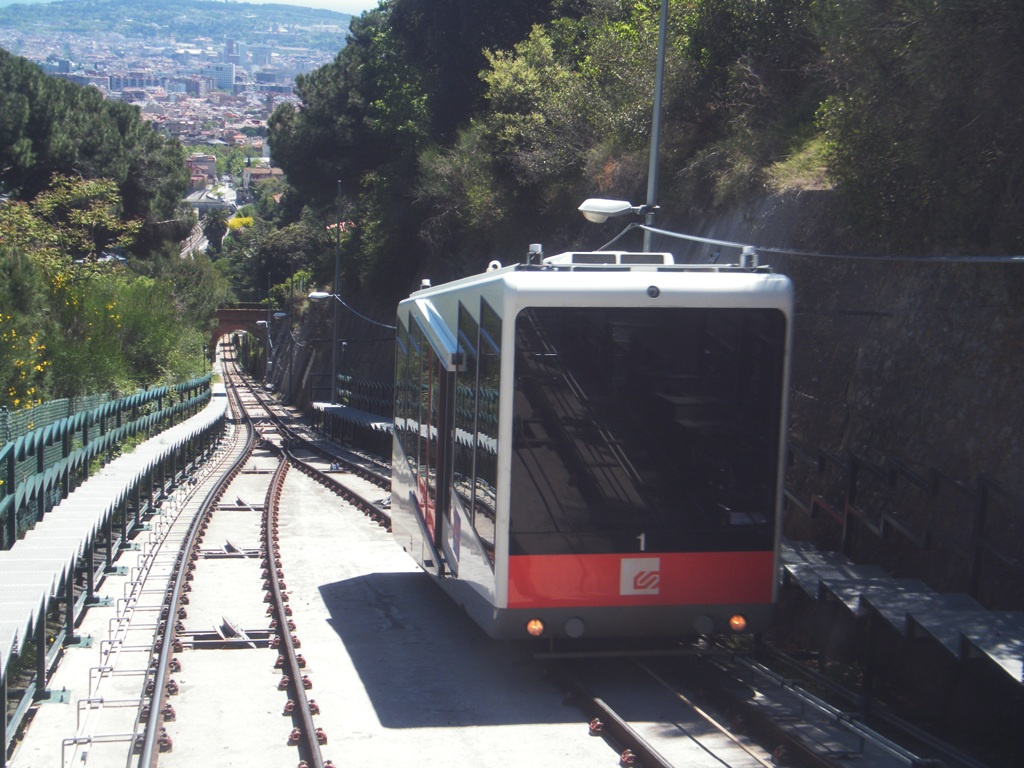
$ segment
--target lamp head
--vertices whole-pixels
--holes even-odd
[[[604,223],[608,218],[627,214],[639,210],[627,201],[590,198],[583,202],[578,209],[588,221],[595,223]]]
[[[318,291],[313,291],[308,294],[308,298],[313,301],[322,301],[332,297],[334,295],[328,292]]]

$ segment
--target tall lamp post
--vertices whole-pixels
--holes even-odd
[[[286,401],[290,400],[291,392],[291,362],[294,352],[293,348],[288,348],[288,363],[286,369],[286,374],[283,375],[281,388],[282,396]],[[280,321],[289,316],[289,313],[282,311],[276,311],[272,316],[275,321]],[[285,348],[280,341],[277,348],[275,358],[278,357]]]
[[[648,184],[645,217],[645,223],[649,228],[654,226],[657,207],[660,138],[662,111],[662,104],[667,28],[668,0],[661,0],[657,57],[654,91],[651,140],[649,159]],[[651,252],[653,234],[650,229],[644,230],[643,247],[644,252]]]
[[[339,331],[339,302],[333,302],[333,311],[331,358],[331,383],[330,387],[331,399],[331,404],[337,404],[337,347]],[[340,266],[341,250],[341,216],[342,210],[341,181],[337,180],[337,187],[336,243],[333,286],[332,291],[335,297],[339,295]]]
[[[264,331],[265,336],[264,351],[264,368],[263,377],[264,385],[268,381],[271,363],[270,358],[272,350],[272,343],[270,335],[270,325],[268,320],[257,320],[255,324]]]
[[[337,180],[336,242],[333,285],[332,293],[328,293],[316,291],[310,293],[307,297],[314,301],[321,301],[331,297],[338,298],[339,294],[341,247],[341,216],[342,210],[341,181]],[[337,404],[337,345],[339,330],[340,299],[333,305],[332,320],[331,349],[331,382],[330,386],[331,404]]]

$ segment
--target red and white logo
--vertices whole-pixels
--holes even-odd
[[[660,558],[626,558],[620,561],[620,595],[659,595],[660,575]]]

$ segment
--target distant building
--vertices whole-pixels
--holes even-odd
[[[230,93],[234,93],[235,73],[235,65],[232,63],[212,63],[203,67],[200,71],[201,76],[212,78],[216,90]]]
[[[292,96],[294,91],[292,84],[263,84],[259,86],[258,90],[261,95],[288,96]]]
[[[121,90],[121,101],[128,103],[141,103],[145,101],[147,97],[147,93],[145,89],[139,88],[126,88]]]
[[[235,208],[235,205],[219,197],[211,195],[206,189],[190,193],[185,200],[187,204],[195,208],[200,216],[211,210],[221,208],[232,212]]]
[[[93,86],[105,92],[108,92],[108,76],[104,75],[84,73],[73,73],[66,75],[54,75],[83,86]]]
[[[283,69],[268,67],[254,74],[253,79],[257,84],[274,84],[286,82],[290,80],[290,76]]]
[[[273,54],[273,49],[269,46],[256,46],[253,51],[253,64],[258,67],[267,67],[271,65]]]
[[[253,185],[263,180],[273,178],[282,178],[284,174],[283,170],[279,168],[255,167],[244,167],[243,174],[242,185],[244,189],[248,189]]]
[[[109,89],[114,92],[129,89],[147,89],[152,88],[165,87],[167,78],[158,77],[148,73],[136,72],[130,72],[126,74],[115,74],[109,75]]]
[[[193,174],[202,175],[215,180],[217,176],[217,161],[215,155],[203,154],[193,154],[187,160],[187,164],[190,170]]]

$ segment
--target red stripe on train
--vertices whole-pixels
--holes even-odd
[[[513,556],[509,558],[508,608],[693,604],[751,604],[771,602],[775,555],[770,551],[714,552],[585,555]]]

